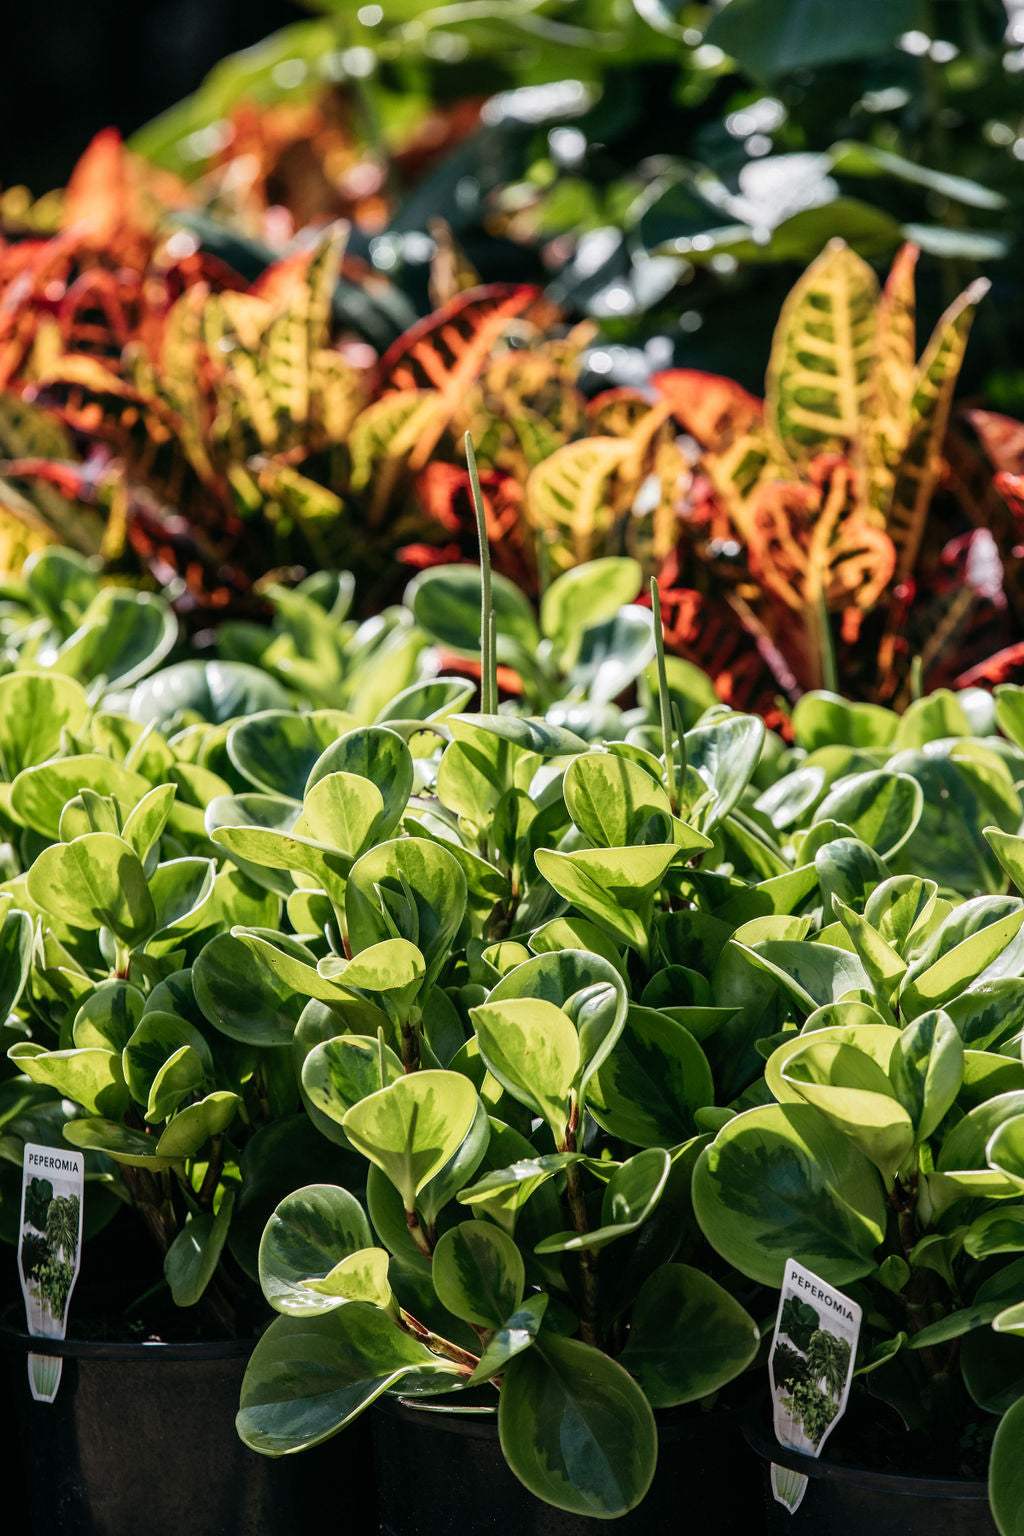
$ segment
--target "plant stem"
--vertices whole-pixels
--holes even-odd
[[[213,1198],[223,1170],[224,1158],[224,1135],[220,1134],[212,1138],[210,1156],[205,1175],[198,1194],[198,1201],[205,1210],[212,1209]]]
[[[416,1245],[428,1260],[432,1260],[433,1246],[427,1233],[421,1225],[417,1211],[407,1209],[405,1213],[406,1223],[409,1233]]]
[[[478,535],[480,553],[481,589],[481,714],[496,713],[498,693],[497,689],[495,631],[493,607],[490,556],[484,504],[471,434],[467,432],[465,436],[465,449]]]
[[[834,693],[838,691],[838,678],[833,640],[829,614],[825,601],[824,594],[819,592],[816,607],[816,624],[818,635],[818,644],[823,688]]]
[[[672,740],[670,701],[665,660],[664,638],[660,604],[660,594],[657,579],[652,577],[650,586],[654,619],[654,631],[658,680],[658,697],[666,776],[666,786],[672,812],[676,813],[678,804],[675,762]]]
[[[431,1351],[451,1361],[470,1375],[479,1363],[478,1357],[436,1334],[399,1306],[397,1322],[402,1329],[425,1344]]]
[[[580,1276],[582,1297],[580,1332],[584,1343],[600,1348],[599,1318],[598,1252],[586,1248],[579,1251]],[[566,1190],[574,1227],[582,1237],[590,1233],[591,1229],[586,1207],[585,1193],[579,1167],[573,1163],[566,1170]],[[561,1151],[577,1151],[577,1137],[579,1106],[574,1103]]]

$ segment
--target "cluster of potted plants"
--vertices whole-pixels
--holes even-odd
[[[620,556],[574,568],[548,585],[539,610],[487,563],[422,571],[399,606],[359,626],[345,616],[353,582],[328,573],[267,591],[274,627],[223,626],[216,655],[181,656],[168,607],[102,585],[82,557],[47,550],[5,593],[0,715],[6,872],[2,930],[7,1075],[0,1084],[3,1235],[16,1236],[22,1143],[62,1140],[86,1151],[85,1240],[71,1323],[107,1292],[93,1340],[32,1344],[122,1372],[150,1333],[187,1358],[227,1345],[229,1397],[243,1372],[238,1420],[239,1488],[258,1466],[291,1470],[288,1498],[316,1484],[298,1450],[333,1468],[373,1403],[386,1530],[414,1533],[444,1491],[408,1461],[425,1434],[491,1457],[475,1483],[543,1531],[546,1508],[649,1530],[678,1499],[687,1450],[719,1455],[714,1498],[743,1498],[736,1404],[767,1401],[767,1353],[783,1264],[792,1256],[858,1301],[865,1315],[850,1411],[828,1454],[884,1471],[941,1475],[931,1520],[963,1475],[981,1532],[991,1517],[976,1484],[991,1454],[991,1508],[1002,1532],[1015,1531],[1024,1076],[1023,692],[937,692],[896,713],[818,690],[793,710],[790,741],[717,702],[701,673],[664,653],[637,562]],[[793,1519],[814,1525],[819,1487]]]

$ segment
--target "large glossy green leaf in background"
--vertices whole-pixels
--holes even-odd
[[[256,963],[248,945],[230,934],[220,934],[205,945],[193,966],[193,982],[196,1000],[205,1017],[223,1034],[244,1044],[257,1046],[290,1044],[306,998],[281,981],[271,970]]]
[[[832,1284],[841,1285],[870,1273],[875,1264],[874,1251],[886,1232],[886,1203],[881,1179],[872,1163],[810,1104],[787,1104],[752,1109],[732,1119],[698,1158],[693,1181],[694,1210],[707,1239],[739,1271],[770,1286],[781,1287],[786,1261],[794,1257]]]
[[[498,1423],[502,1450],[509,1467],[533,1494],[558,1508],[603,1519],[612,1519],[639,1504],[652,1481],[657,1455],[657,1438],[652,1410],[639,1387],[618,1363],[585,1343],[542,1330],[533,1345],[508,1362],[499,1399]]]
[[[582,631],[578,654],[569,674],[569,687],[584,693],[591,703],[597,705],[610,703],[635,681],[654,658],[655,644],[652,612],[633,603],[620,608],[612,617],[590,625]]]
[[[481,599],[481,572],[476,566],[450,565],[422,571],[406,588],[405,599],[417,624],[435,640],[458,654],[473,657],[480,655]],[[497,572],[492,577],[492,601],[497,631],[498,659],[515,665],[522,654],[535,655],[540,638],[531,604],[519,588]]]
[[[919,783],[908,775],[878,770],[845,777],[833,787],[816,809],[814,821],[834,820],[849,826],[856,836],[885,859],[896,853],[909,839],[920,819],[923,809],[923,794]]]
[[[129,708],[132,719],[146,723],[153,722],[161,729],[187,722],[190,718],[219,723],[269,709],[290,709],[291,700],[286,690],[264,671],[241,662],[186,660],[168,667],[143,681],[132,691]]]
[[[64,730],[77,734],[87,719],[89,708],[85,692],[79,682],[55,672],[23,670],[10,673],[0,679],[0,759],[5,780],[11,781],[25,768],[42,763],[56,753]]]
[[[653,1408],[664,1408],[698,1400],[720,1389],[749,1366],[757,1352],[760,1332],[755,1321],[733,1296],[708,1275],[686,1264],[665,1264],[653,1272],[640,1289],[632,1311],[629,1336],[619,1362],[637,1378]]]
[[[231,762],[257,790],[301,800],[311,771],[326,749],[354,724],[350,716],[335,710],[312,711],[307,714],[283,710],[264,710],[251,715],[235,723],[228,732],[226,746]]]
[[[756,79],[770,83],[797,70],[881,56],[894,47],[899,36],[914,27],[918,14],[911,0],[869,0],[854,9],[837,12],[830,0],[789,0],[733,0],[714,14],[712,23],[704,39],[741,63]]]
[[[343,1127],[351,1142],[385,1173],[402,1196],[407,1211],[414,1210],[416,1193],[441,1170],[465,1139],[477,1113],[477,1094],[471,1082],[457,1073],[440,1070],[423,1070],[399,1079],[353,1106],[344,1117]]]
[[[640,589],[643,573],[639,562],[627,557],[606,557],[584,563],[565,572],[548,586],[541,601],[540,618],[542,631],[555,644],[557,661],[564,672],[570,670],[576,660],[584,630],[591,625],[611,619],[622,605],[632,602]]]
[[[794,708],[792,719],[795,738],[799,746],[809,752],[836,744],[865,749],[885,749],[891,742],[897,726],[897,717],[892,711],[875,705],[847,700],[835,694],[816,690],[803,695]]]
[[[435,1371],[440,1378],[456,1369],[392,1323],[376,1306],[355,1301],[317,1317],[277,1317],[258,1342],[245,1372],[236,1427],[245,1445],[264,1454],[277,1456],[318,1444],[344,1427],[390,1386],[411,1371]]]

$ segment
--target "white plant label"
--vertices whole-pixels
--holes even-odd
[[[792,1259],[787,1262],[769,1360],[775,1434],[780,1444],[812,1457],[819,1457],[826,1439],[846,1409],[861,1324],[861,1309],[855,1302]],[[771,1481],[774,1497],[793,1514],[806,1492],[807,1478],[799,1472],[772,1464]]]
[[[66,1335],[68,1304],[80,1267],[84,1180],[84,1153],[28,1143],[24,1150],[23,1177],[18,1262],[30,1336],[64,1339]],[[54,1401],[62,1374],[62,1360],[58,1357],[31,1353],[28,1357],[29,1384],[35,1401]]]

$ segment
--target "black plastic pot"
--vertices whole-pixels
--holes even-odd
[[[382,1536],[475,1536],[497,1531],[509,1536],[609,1536],[657,1536],[681,1529],[683,1516],[688,1530],[712,1532],[758,1531],[760,1500],[756,1463],[744,1443],[737,1414],[725,1410],[702,1415],[689,1409],[658,1413],[659,1463],[653,1484],[642,1505],[612,1523],[554,1509],[531,1495],[509,1470],[501,1453],[495,1416],[432,1413],[391,1398],[381,1398],[375,1408],[373,1426]]]
[[[241,1380],[252,1344],[245,1341],[188,1344],[96,1342],[34,1339],[8,1324],[0,1323],[0,1392],[20,1441],[5,1477],[5,1506],[20,1487],[25,1503],[21,1521],[10,1528],[40,1536],[293,1536],[332,1509],[343,1511],[346,1536],[375,1536],[377,1527],[368,1427],[355,1426],[343,1438],[305,1454],[272,1461],[244,1448],[234,1429]],[[29,1350],[63,1357],[63,1377],[53,1405],[31,1400],[25,1359]]]
[[[745,1418],[744,1429],[748,1442],[761,1459],[765,1522],[756,1527],[768,1536],[878,1536],[998,1536],[989,1508],[986,1482],[894,1475],[803,1456],[780,1446],[760,1415]],[[774,1499],[768,1478],[771,1462],[804,1473],[810,1481],[799,1507],[792,1514]]]

